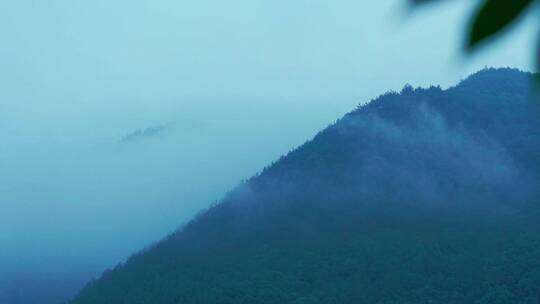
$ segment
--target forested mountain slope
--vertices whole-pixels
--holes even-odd
[[[486,69],[471,76],[455,87],[444,90],[437,87],[422,89],[405,88],[399,93],[388,93],[351,112],[240,186],[177,232],[88,284],[71,303],[75,304],[250,303],[540,303],[540,206],[538,201],[540,164],[540,107],[531,97],[530,74],[511,69]]]

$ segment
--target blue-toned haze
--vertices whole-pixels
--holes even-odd
[[[277,1],[241,0],[226,1],[118,0],[75,1],[69,0],[34,1],[22,0],[0,2],[0,284],[38,271],[58,277],[76,274],[86,280],[171,232],[243,179],[249,177],[357,105],[389,90],[398,90],[407,83],[417,86],[440,84],[444,87],[453,85],[470,73],[485,66],[510,66],[531,71],[536,24],[530,19],[496,48],[465,59],[459,47],[470,2],[463,1],[426,8],[409,15],[403,1],[325,1],[321,0]]]

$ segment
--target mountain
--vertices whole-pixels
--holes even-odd
[[[166,126],[159,125],[161,126],[150,127],[143,129],[138,129],[124,136],[123,138],[119,141],[123,143],[137,141],[144,139],[160,136],[164,131]]]
[[[390,92],[354,110],[229,193],[221,200],[173,234],[89,283],[70,303],[77,304],[272,303],[540,303],[540,208],[537,199],[540,188],[540,108],[532,95],[531,74],[512,69],[484,69],[449,89],[405,87],[401,92]]]

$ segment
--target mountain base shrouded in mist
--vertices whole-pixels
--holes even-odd
[[[71,303],[75,304],[250,303],[483,303],[540,303],[540,206],[537,200],[540,189],[540,105],[533,100],[529,74],[511,69],[487,69],[473,75],[456,86],[446,90],[435,87],[424,89],[405,88],[399,93],[388,93],[353,111],[231,192],[180,230],[89,283]]]

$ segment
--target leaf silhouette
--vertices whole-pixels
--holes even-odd
[[[473,51],[484,41],[495,36],[505,29],[517,19],[535,0],[487,0],[481,5],[479,10],[473,18],[471,26],[469,30],[465,47],[467,51]],[[423,0],[415,0],[419,2]]]

